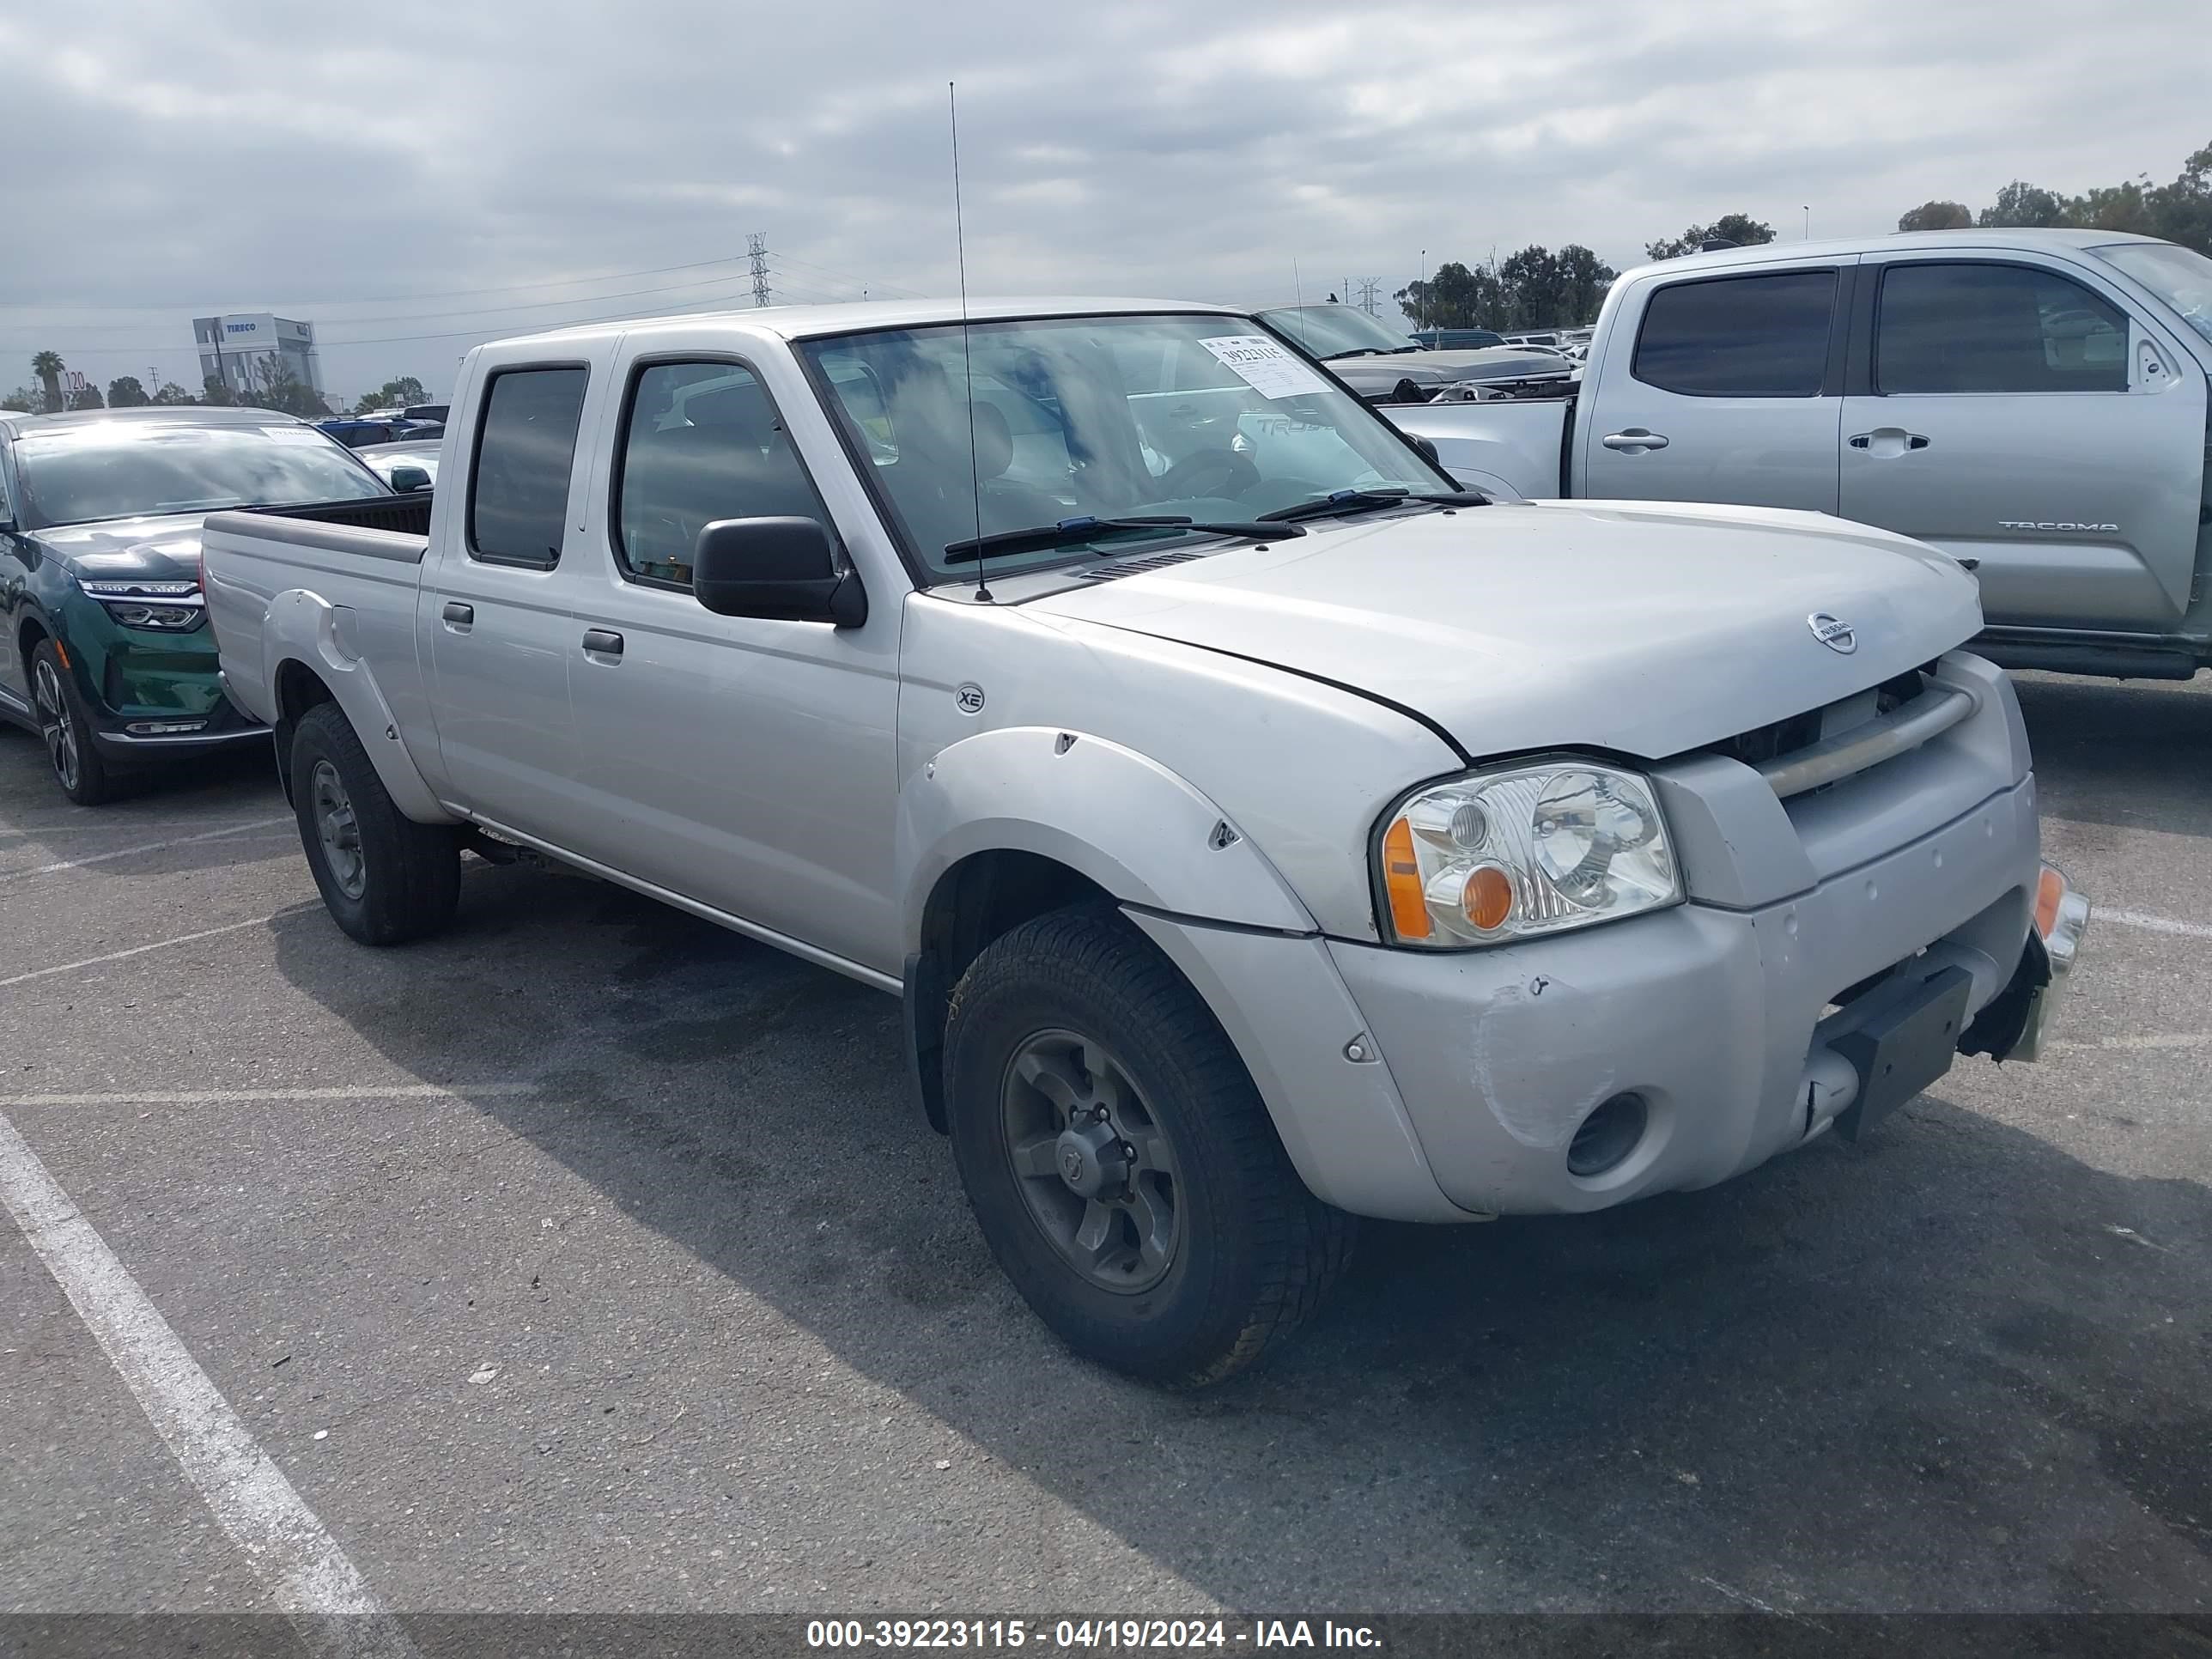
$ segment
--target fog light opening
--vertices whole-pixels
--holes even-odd
[[[1627,1092],[1613,1096],[1591,1111],[1577,1128],[1568,1150],[1567,1164],[1571,1175],[1586,1179],[1603,1175],[1624,1164],[1643,1139],[1649,1120],[1648,1106],[1640,1094]]]

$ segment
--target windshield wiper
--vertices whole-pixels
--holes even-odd
[[[1371,346],[1349,349],[1322,354],[1319,361],[1328,362],[1374,356],[1395,355],[1421,351],[1426,349],[1416,343],[1401,347],[1383,348]]]
[[[1490,497],[1478,491],[1414,492],[1401,487],[1338,490],[1325,497],[1279,508],[1259,515],[1261,522],[1270,524],[1344,515],[1411,502],[1453,507],[1471,507],[1490,505]]]
[[[1150,531],[1174,531],[1274,539],[1305,532],[1264,514],[1258,520],[1212,522],[1195,521],[1186,516],[1074,517],[1049,525],[999,532],[946,544],[943,560],[948,564],[971,562],[994,554],[1039,550],[1096,539],[1103,534]]]

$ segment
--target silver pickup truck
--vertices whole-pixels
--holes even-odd
[[[532,848],[902,997],[913,1082],[1000,1262],[1048,1325],[1079,1352],[1144,1377],[1198,1384],[1233,1372],[1303,1318],[1345,1262],[1355,1215],[1437,1222],[1595,1208],[1722,1181],[1832,1129],[1855,1138],[1967,1053],[2028,1053],[2087,908],[2040,860],[2029,749],[2004,676],[1960,647],[1981,626],[1973,581],[1949,558],[1897,537],[1803,514],[1732,507],[1491,505],[1467,493],[1316,364],[1244,317],[1194,306],[1050,301],[757,311],[568,330],[478,348],[464,364],[434,496],[215,514],[205,529],[205,592],[230,696],[271,724],[309,866],[337,925],[369,945],[424,936],[454,917],[462,855]]]
[[[2206,386],[2212,372],[2212,259],[2167,242],[2106,231],[2003,229],[1924,233],[1849,241],[1777,244],[1690,256],[1630,270],[1610,290],[1572,403],[1407,403],[1386,411],[1404,429],[1432,441],[1449,470],[1472,487],[1516,496],[1715,501],[1809,509],[1898,532],[1949,552],[1978,573],[1988,626],[1976,648],[2006,666],[2125,677],[2188,678],[2212,659],[2212,438]]]

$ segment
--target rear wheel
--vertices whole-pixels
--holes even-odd
[[[30,678],[33,713],[47,752],[51,775],[65,795],[77,805],[91,806],[105,804],[120,793],[118,779],[96,747],[91,715],[58,647],[52,640],[42,640],[32,653]]]
[[[328,910],[343,931],[363,944],[381,945],[402,943],[441,931],[452,920],[459,898],[460,841],[454,828],[417,823],[399,812],[341,708],[326,702],[312,708],[300,720],[292,739],[291,775],[296,816],[306,855]]]
[[[1003,1269],[1048,1327],[1085,1358],[1146,1380],[1192,1388],[1218,1382],[1251,1364],[1302,1323],[1349,1259],[1354,1221],[1313,1198],[1292,1167],[1247,1071],[1203,1001],[1160,953],[1110,908],[1080,907],[1029,921],[985,948],[953,994],[946,1036],[947,1106],[956,1162],[983,1234]]]

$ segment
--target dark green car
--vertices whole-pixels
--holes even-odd
[[[235,744],[266,741],[267,731],[224,697],[200,585],[199,543],[203,517],[222,508],[369,497],[392,492],[372,471],[313,427],[287,416],[259,410],[167,407],[42,416],[0,412],[0,716],[40,735],[57,783],[73,802],[92,806],[112,797],[133,775]]]

